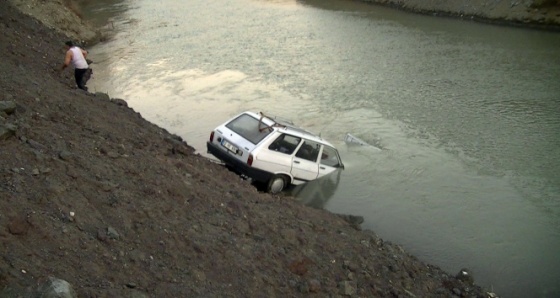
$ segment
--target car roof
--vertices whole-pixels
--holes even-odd
[[[320,143],[327,145],[334,148],[332,144],[311,132],[304,129],[296,126],[289,121],[276,117],[265,114],[261,112],[257,113],[250,111],[248,111],[243,114],[248,114],[258,119],[262,118],[262,122],[269,126],[273,127],[274,130],[284,133],[287,133],[294,136],[303,138]]]

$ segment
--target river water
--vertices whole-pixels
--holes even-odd
[[[206,155],[205,143],[211,130],[226,119],[243,110],[252,110],[282,116],[321,135],[339,148],[347,169],[340,174],[336,187],[317,188],[317,182],[292,192],[305,203],[337,213],[361,215],[365,218],[363,228],[373,230],[386,240],[400,244],[420,259],[454,274],[464,267],[471,269],[478,284],[505,297],[560,297],[560,65],[560,34],[478,24],[465,21],[414,15],[367,4],[346,1],[236,0],[211,1],[205,0],[176,1],[172,0],[107,0],[89,4],[85,16],[103,24],[107,18],[115,37],[90,49],[95,76],[89,83],[90,91],[106,92],[112,97],[123,98],[147,119],[182,137],[202,155]],[[355,146],[344,143],[343,138],[349,132],[374,146]]]

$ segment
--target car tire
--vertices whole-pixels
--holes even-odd
[[[272,194],[277,194],[283,191],[286,187],[288,183],[288,178],[283,175],[275,175],[270,179],[268,184],[267,191]]]

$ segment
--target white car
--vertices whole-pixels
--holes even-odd
[[[338,152],[332,145],[318,136],[285,122],[278,121],[261,113],[244,112],[229,120],[212,131],[207,146],[208,152],[213,155],[240,174],[250,177],[255,181],[267,183],[267,190],[272,193],[279,193],[290,184],[297,185],[322,177],[344,167]]]

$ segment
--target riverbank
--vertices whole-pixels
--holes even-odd
[[[358,296],[381,297],[393,296],[432,297],[487,297],[486,291],[473,284],[471,274],[449,274],[410,255],[398,245],[383,241],[371,231],[361,231],[353,217],[335,215],[325,211],[308,208],[287,197],[264,195],[224,168],[198,155],[180,138],[146,121],[122,100],[110,98],[106,95],[85,93],[75,88],[71,72],[58,72],[63,55],[62,44],[67,38],[19,12],[5,2],[0,2],[0,52],[3,58],[0,62],[0,211],[0,297],[33,297],[46,292],[48,284],[70,285],[76,297],[231,297]]]
[[[467,1],[461,0],[447,1],[403,0],[357,0],[360,1],[382,5],[416,13],[437,16],[452,17],[486,23],[537,29],[556,31],[560,31],[560,1],[554,0],[517,0],[513,1],[493,0],[479,0]]]
[[[47,1],[41,0],[8,0],[11,4],[21,12],[36,19],[50,29],[67,36],[73,40],[85,44],[93,44],[102,40],[102,34],[100,30],[94,27],[88,22],[81,17],[80,4],[75,0],[51,0]]]

